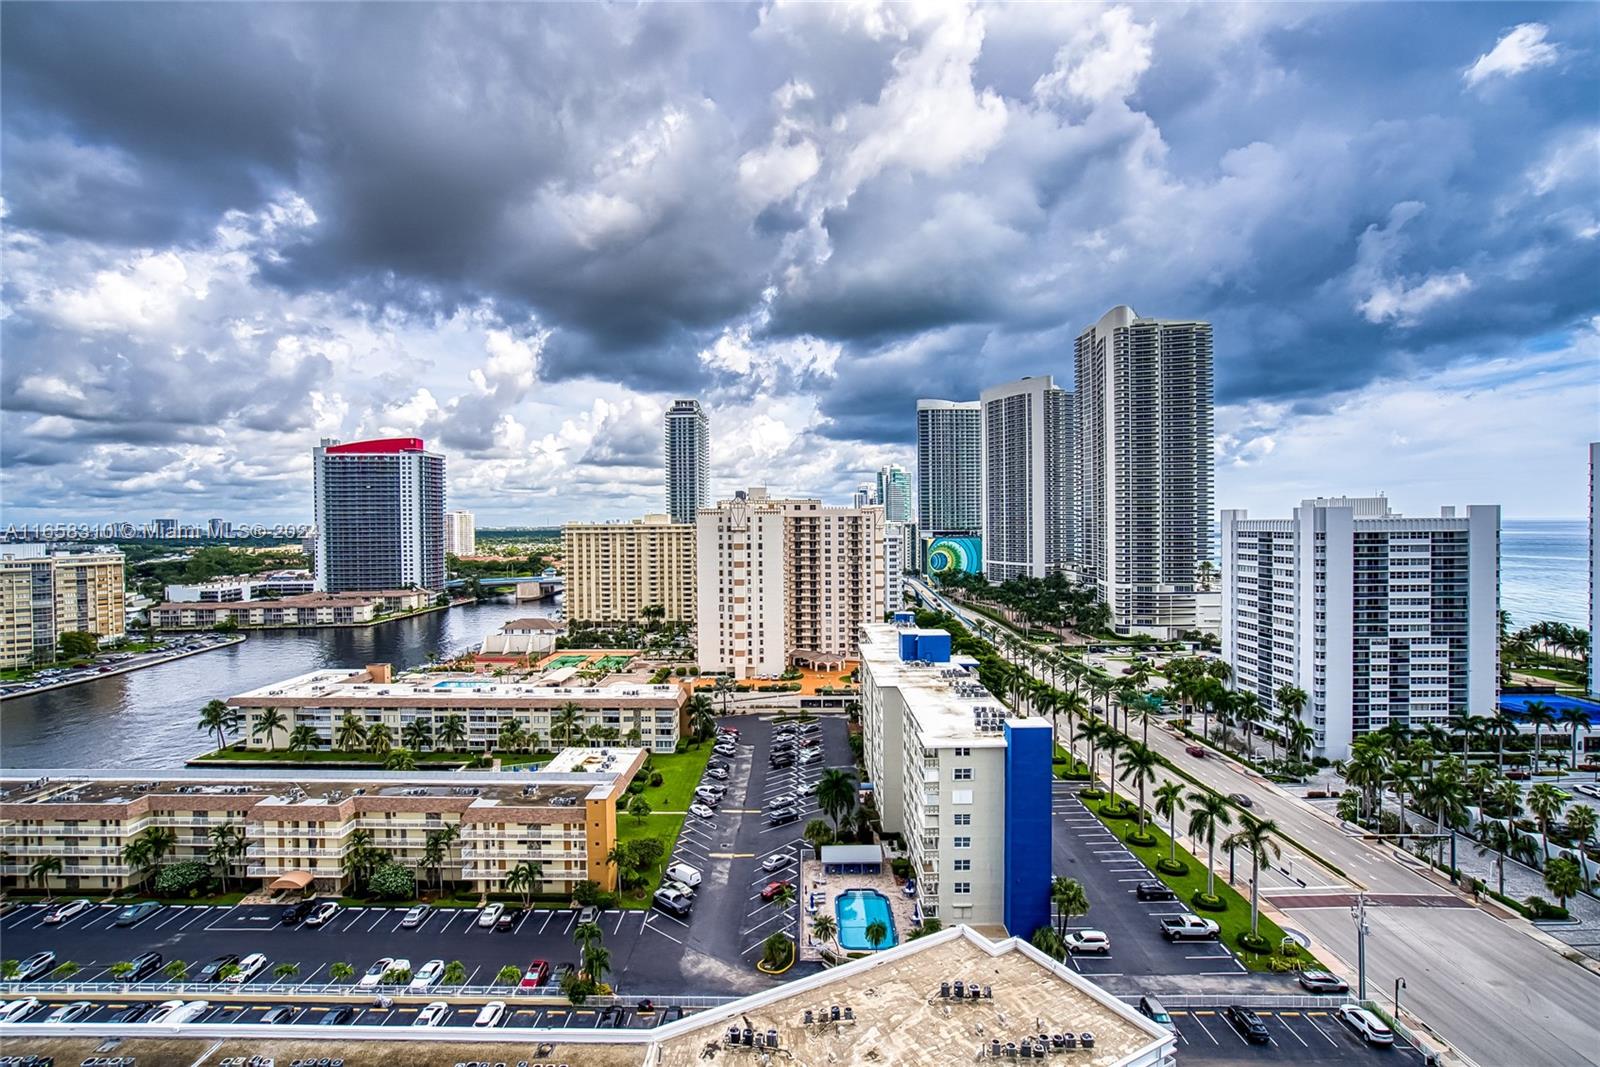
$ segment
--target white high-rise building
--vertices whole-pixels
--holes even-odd
[[[874,485],[863,483],[854,492],[852,496],[852,506],[860,508],[876,503]]]
[[[1121,633],[1142,633],[1165,639],[1199,628],[1195,597],[1196,568],[1210,553],[1214,466],[1213,425],[1212,333],[1209,322],[1141,318],[1128,306],[1117,306],[1076,338],[1077,510],[1076,570],[1110,608],[1112,628]]]
[[[414,588],[442,591],[445,581],[445,457],[427,452],[421,438],[407,437],[344,443],[328,438],[313,452],[316,535],[315,562],[316,589],[321,592],[380,591]]]
[[[704,672],[730,672],[739,678],[777,676],[792,664],[835,669],[854,656],[861,625],[880,617],[884,604],[885,563],[882,509],[825,506],[817,499],[771,499],[763,488],[752,488],[699,513],[696,534],[696,612],[698,663]]]
[[[475,554],[475,518],[473,512],[462,510],[445,512],[445,553],[459,556],[470,556]]]
[[[1384,497],[1303,500],[1290,519],[1251,520],[1244,511],[1222,511],[1222,656],[1231,668],[1235,690],[1254,692],[1264,710],[1277,713],[1277,690],[1286,685],[1301,689],[1309,698],[1300,718],[1312,731],[1314,753],[1334,760],[1347,757],[1352,739],[1392,723],[1449,725],[1465,714],[1493,716],[1498,699],[1499,506],[1468,506],[1463,516],[1447,506],[1434,518],[1403,517],[1391,511]]]
[[[985,576],[995,581],[1024,576],[1041,577],[1068,567],[1072,556],[1074,513],[1074,396],[1056,386],[1049,375],[987,388],[980,394],[981,426],[982,547]]]
[[[877,474],[875,502],[884,508],[886,521],[908,523],[913,519],[912,493],[910,478],[904,468],[896,464],[882,466]]]
[[[960,402],[937,399],[917,400],[917,525],[920,533],[936,535],[976,535],[983,527],[982,463],[982,414],[979,402]]]
[[[675,401],[664,417],[665,490],[667,512],[674,523],[695,523],[697,511],[707,505],[710,497],[709,482],[709,418],[697,399],[681,399]]]
[[[911,527],[909,523],[891,521],[883,524],[885,582],[884,580],[884,613],[888,614],[901,610],[904,606],[904,573],[913,567]]]

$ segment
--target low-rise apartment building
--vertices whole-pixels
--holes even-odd
[[[863,625],[860,638],[864,761],[884,831],[902,835],[912,860],[923,914],[949,924],[1003,924],[1011,934],[1025,938],[1050,921],[1052,731],[1047,719],[1014,717],[977,679],[975,659],[951,656],[951,636],[943,630],[920,630],[910,625],[910,613],[900,613],[895,623]]]
[[[687,689],[679,685],[622,680],[600,685],[566,685],[572,668],[531,679],[512,680],[468,673],[416,672],[396,674],[388,663],[358,669],[333,669],[311,672],[229,698],[227,703],[243,713],[242,736],[252,748],[285,748],[295,726],[311,726],[324,747],[334,747],[344,716],[353,715],[365,732],[382,723],[397,746],[403,743],[407,726],[419,721],[427,725],[435,747],[444,748],[445,720],[456,716],[462,723],[461,749],[480,752],[495,747],[503,723],[513,720],[542,747],[586,743],[585,736],[592,728],[617,731],[609,740],[631,738],[637,729],[637,743],[654,752],[671,753],[686,728]],[[277,709],[285,722],[269,735],[255,728],[266,709]],[[571,714],[570,732],[565,716]]]
[[[70,631],[97,634],[103,642],[125,636],[124,557],[119,553],[62,553],[27,556],[0,555],[0,669],[53,661],[59,636]]]
[[[61,869],[45,878],[46,888],[68,892],[113,892],[138,885],[149,872],[127,864],[123,851],[153,827],[176,835],[163,863],[207,859],[217,828],[230,827],[244,846],[232,863],[232,874],[250,884],[340,892],[351,886],[350,854],[362,846],[386,852],[392,860],[417,871],[419,882],[435,875],[423,866],[430,834],[450,832],[442,879],[489,893],[506,891],[510,871],[524,862],[538,865],[537,892],[566,896],[584,879],[614,890],[617,872],[605,859],[616,841],[617,804],[646,757],[642,748],[568,749],[534,773],[422,774],[407,772],[240,770],[169,772],[158,778],[76,771],[51,771],[38,778],[0,778],[0,875],[8,886],[38,885],[32,866],[43,856],[62,859]]]
[[[196,602],[166,603],[151,608],[151,625],[158,630],[209,629],[229,621],[241,628],[262,628],[312,626],[365,625],[390,614],[420,610],[432,603],[434,595],[424,590],[390,590],[355,593],[313,593],[276,599],[235,602]]]
[[[310,571],[286,570],[257,575],[226,576],[195,584],[170,584],[165,587],[165,600],[170,603],[234,603],[269,598],[279,598],[309,594],[315,591],[315,577]]]
[[[664,621],[693,622],[695,613],[696,533],[694,523],[675,523],[666,515],[652,514],[624,523],[573,523],[562,527],[565,572],[565,616],[574,623],[633,623],[641,619],[646,608],[661,607]]]

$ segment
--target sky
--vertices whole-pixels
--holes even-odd
[[[629,517],[662,509],[661,414],[675,396],[698,396],[711,410],[714,491],[753,485],[841,501],[884,462],[912,466],[915,398],[973,399],[983,386],[1044,373],[1071,387],[1073,337],[1112,306],[1215,324],[1217,505],[1282,516],[1304,496],[1386,491],[1402,511],[1498,502],[1510,518],[1585,515],[1588,441],[1600,437],[1600,22],[1585,4],[822,5],[7,4],[0,50],[0,500],[7,522],[181,520],[306,521],[311,511],[310,449],[321,439],[417,434],[448,458],[450,505],[476,511],[481,527]]]

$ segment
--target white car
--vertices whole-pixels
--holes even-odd
[[[253,953],[241,959],[237,966],[237,970],[225,980],[230,983],[241,984],[247,982],[260,973],[267,963],[267,959],[263,953]]]
[[[423,991],[434,985],[440,980],[446,963],[440,959],[433,959],[426,962],[413,976],[409,988],[414,991]]]
[[[714,810],[705,804],[699,802],[690,805],[688,809],[689,813],[699,818],[706,819],[714,818],[715,814]]]
[[[662,889],[670,890],[678,894],[691,901],[695,898],[695,891],[684,883],[666,877],[661,884]]]
[[[332,919],[340,910],[340,905],[335,901],[325,901],[315,906],[305,920],[305,926],[316,927],[324,925]]]
[[[173,1013],[182,1008],[185,1002],[180,999],[162,1001],[145,1021],[147,1024],[154,1025],[165,1023]]]
[[[1393,1046],[1395,1036],[1389,1026],[1373,1013],[1356,1005],[1344,1005],[1336,1013],[1341,1022],[1370,1045],[1381,1046]]]
[[[668,866],[664,873],[666,877],[683,883],[692,887],[697,887],[702,881],[702,873],[696,868],[688,864],[680,862],[676,862]]]
[[[766,807],[771,808],[796,805],[798,799],[794,794],[785,792],[770,798],[765,802]]]
[[[200,1000],[185,1002],[175,1000],[163,1002],[152,1015],[148,1021],[151,1025],[177,1025],[193,1021],[210,1009],[210,1001]]]
[[[434,1027],[443,1025],[449,1018],[451,1012],[450,1005],[444,1001],[433,1001],[419,1011],[418,1015],[411,1025],[415,1027]]]
[[[1582,795],[1597,799],[1600,799],[1600,785],[1588,783],[1583,783],[1574,786],[1575,791]]]
[[[476,925],[483,928],[492,928],[504,911],[504,905],[499,903],[491,903],[484,908],[476,920]]]
[[[358,987],[373,987],[380,984],[384,974],[390,970],[396,961],[392,958],[384,957],[375,961],[358,981]]]
[[[490,1028],[500,1025],[505,1016],[507,1006],[505,1001],[496,1000],[486,1003],[480,1010],[472,1024],[474,1028]]]
[[[822,753],[820,749],[810,749],[800,755],[799,762],[804,765],[810,765],[821,761],[823,757]]]
[[[781,851],[769,856],[762,861],[761,866],[762,870],[768,872],[774,872],[787,866],[793,862],[795,858],[793,852]]]
[[[0,1023],[18,1022],[23,1020],[41,1007],[42,1003],[39,999],[30,997],[9,1002],[0,1007]]]
[[[75,1022],[89,1011],[93,1005],[90,1001],[81,1000],[58,1006],[43,1021],[47,1023],[66,1023]]]
[[[92,906],[92,902],[88,899],[79,899],[60,905],[45,915],[43,922],[52,925],[64,922],[84,912]]]
[[[1109,954],[1111,950],[1110,939],[1104,931],[1090,929],[1070,932],[1064,940],[1070,953],[1090,953]]]

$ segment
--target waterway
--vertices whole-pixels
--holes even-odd
[[[140,670],[6,701],[0,707],[0,768],[72,768],[175,767],[208,745],[207,737],[196,728],[199,708],[212,698],[224,698],[313,670],[385,662],[405,667],[425,662],[432,653],[444,657],[472,646],[512,618],[556,615],[557,601],[515,604],[507,600],[454,608],[368,627],[254,632],[240,644]]]

